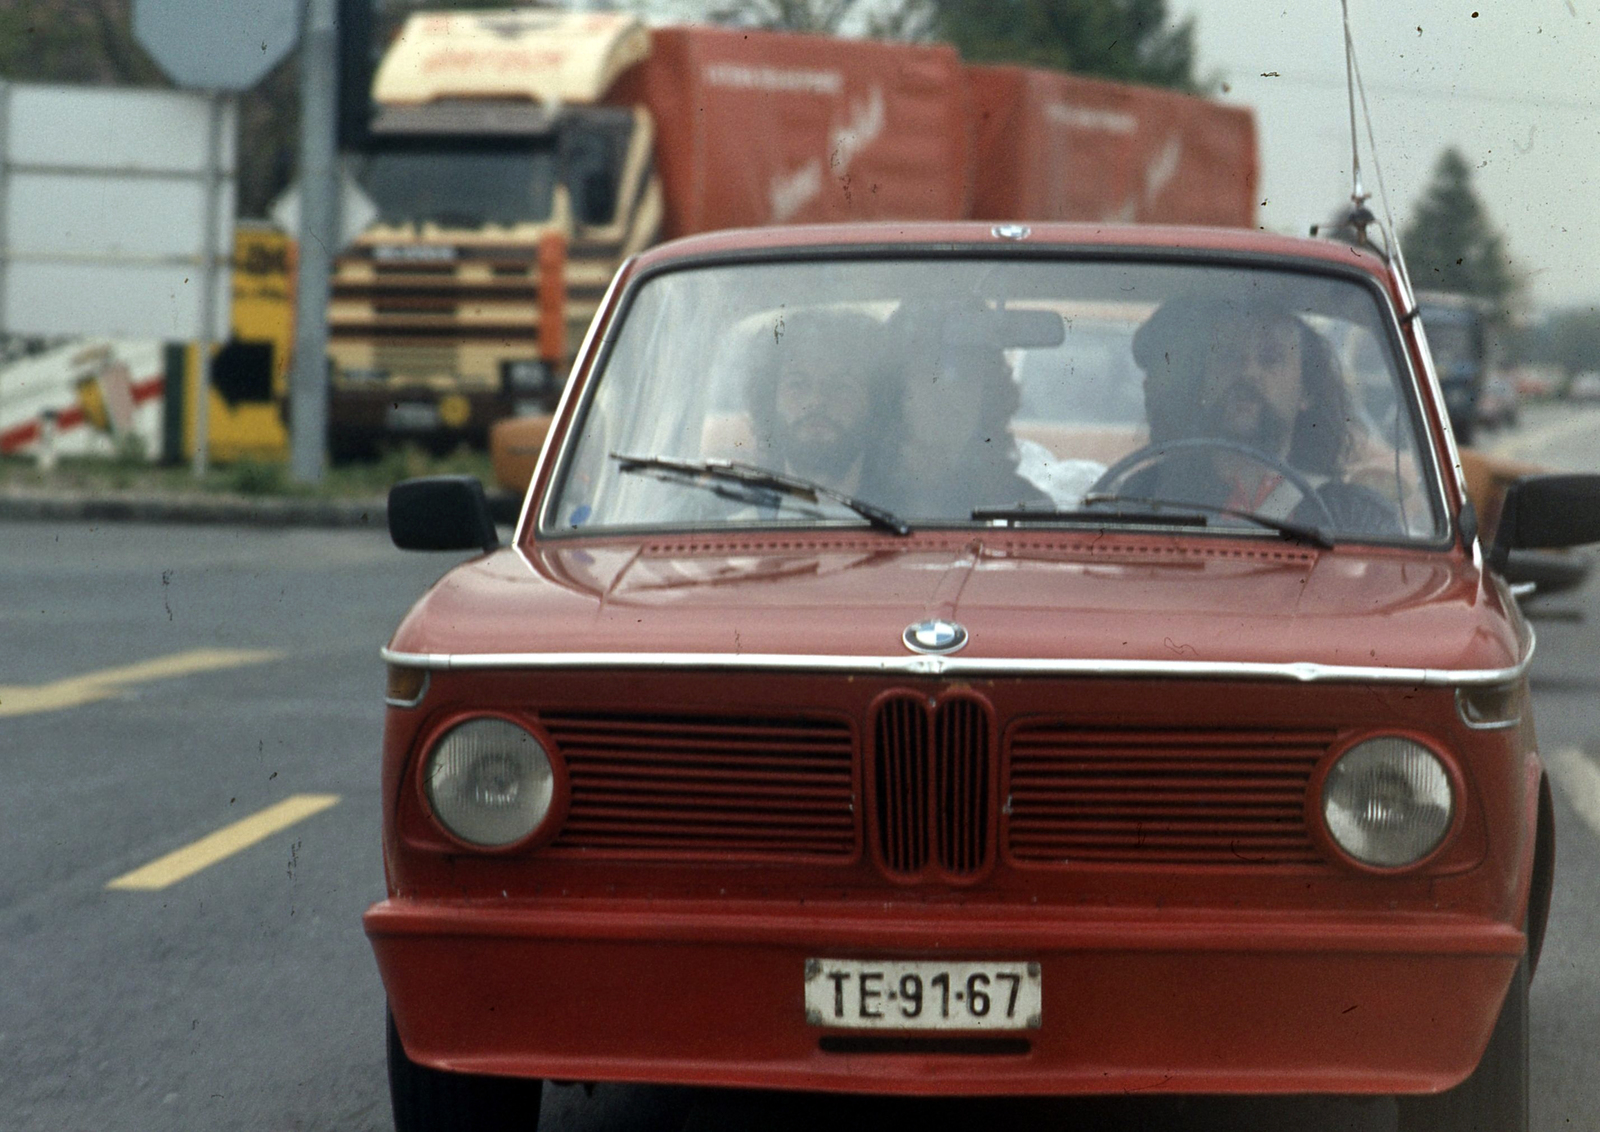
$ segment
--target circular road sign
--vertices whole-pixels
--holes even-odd
[[[170,78],[184,87],[239,92],[250,88],[286,55],[298,39],[299,2],[292,0],[133,0],[133,29],[135,37]]]

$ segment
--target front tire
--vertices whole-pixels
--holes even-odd
[[[396,1132],[532,1132],[537,1128],[543,1081],[444,1072],[412,1062],[404,1050],[391,1014],[387,1018],[387,1053],[390,1094]]]
[[[1529,959],[1525,954],[1517,968],[1491,1038],[1479,1065],[1463,1083],[1448,1092],[1426,1097],[1402,1097],[1398,1099],[1399,1132],[1528,1132],[1529,1019],[1528,1015]]]

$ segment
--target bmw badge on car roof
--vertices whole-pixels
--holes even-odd
[[[902,639],[911,651],[924,654],[946,654],[956,652],[966,644],[968,635],[964,627],[956,623],[939,619],[930,619],[907,626]]]

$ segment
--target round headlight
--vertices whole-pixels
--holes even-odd
[[[1399,737],[1380,737],[1361,742],[1343,754],[1329,770],[1322,788],[1322,812],[1330,835],[1343,850],[1358,861],[1377,867],[1398,868],[1414,864],[1436,849],[1450,828],[1455,810],[1450,776],[1439,758],[1421,744]]]
[[[528,838],[549,813],[554,795],[554,772],[547,753],[531,733],[501,718],[472,719],[451,729],[436,745],[424,769],[426,796],[435,816],[455,837],[474,845],[497,848]]]

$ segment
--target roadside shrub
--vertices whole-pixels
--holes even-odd
[[[247,457],[234,464],[230,470],[227,483],[231,490],[244,495],[282,494],[288,485],[285,465],[279,462],[264,461]]]

